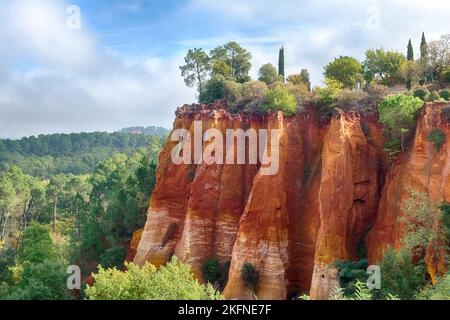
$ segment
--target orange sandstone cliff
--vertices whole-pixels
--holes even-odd
[[[392,164],[383,151],[383,128],[375,118],[343,113],[337,114],[326,124],[320,123],[312,107],[307,114],[284,118],[280,112],[263,116],[230,115],[219,104],[183,106],[177,111],[173,129],[185,128],[194,134],[194,120],[202,120],[202,132],[213,127],[225,135],[226,129],[280,129],[279,172],[274,175],[261,175],[261,164],[223,164],[175,165],[171,159],[172,148],[178,143],[169,140],[160,155],[156,186],[152,195],[147,221],[142,234],[135,235],[133,248],[134,262],[140,264],[149,261],[158,266],[164,263],[174,254],[182,261],[190,263],[196,276],[201,279],[201,265],[212,256],[223,262],[231,261],[228,281],[223,293],[226,298],[239,299],[285,299],[299,293],[309,293],[314,299],[327,299],[330,291],[338,284],[337,271],[333,265],[334,261],[357,259],[358,246],[365,244],[370,262],[378,261],[387,245],[400,246],[402,235],[400,219],[402,205],[407,198],[409,187],[429,193],[432,201],[450,201],[450,143],[445,143],[439,153],[427,138],[433,128],[440,128],[450,140],[450,128],[441,115],[444,104],[426,105],[418,122],[414,140],[408,152]],[[255,293],[243,283],[241,276],[242,265],[251,262],[261,273]],[[430,257],[427,261],[429,274],[433,278],[444,271],[442,261]]]

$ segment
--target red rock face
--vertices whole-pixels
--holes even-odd
[[[280,129],[279,169],[276,175],[262,175],[263,164],[251,164],[174,165],[171,160],[171,151],[175,144],[169,141],[161,153],[157,176],[157,184],[153,193],[146,224],[134,260],[138,265],[148,261],[157,265],[163,264],[174,254],[183,261],[191,264],[195,275],[200,279],[202,263],[215,256],[222,262],[231,261],[229,279],[223,294],[228,299],[285,299],[299,293],[310,293],[313,299],[327,299],[331,289],[338,284],[337,271],[333,266],[335,261],[357,259],[359,247],[365,243],[371,261],[377,261],[388,243],[398,247],[402,236],[399,220],[401,203],[406,199],[409,186],[428,192],[434,201],[450,200],[450,144],[446,143],[438,154],[427,138],[433,127],[439,127],[450,138],[449,126],[442,122],[441,105],[428,106],[418,124],[416,135],[409,154],[391,168],[383,151],[383,129],[376,119],[362,118],[354,114],[341,114],[334,117],[328,125],[320,125],[312,108],[308,114],[285,118],[281,114],[271,114],[266,117],[233,116],[220,109],[220,105],[185,107],[178,110],[173,129],[186,128],[193,134],[193,120],[203,120],[202,132],[213,127],[223,133],[228,129]],[[251,263],[260,271],[260,280],[254,292],[243,282],[241,271],[245,262]],[[429,263],[430,275],[442,272],[442,262]]]
[[[445,201],[450,203],[450,145],[448,141],[450,137],[450,124],[443,121],[442,111],[446,104],[437,103],[432,105],[427,104],[424,108],[415,133],[415,137],[409,152],[390,168],[386,176],[386,181],[381,198],[375,223],[367,238],[368,256],[370,261],[374,263],[380,260],[387,245],[397,248],[401,247],[401,242],[404,231],[400,219],[404,205],[409,196],[409,189],[427,193],[432,201],[439,202]],[[428,250],[426,259],[428,271],[435,283],[437,274],[444,274],[444,264],[441,258],[436,261],[428,258],[433,254]],[[447,141],[438,153],[433,143],[428,141],[428,136],[434,128],[438,128],[444,132]]]

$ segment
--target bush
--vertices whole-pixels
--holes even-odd
[[[448,89],[444,89],[439,92],[440,97],[443,99],[447,101],[450,101],[450,90]]]
[[[445,142],[446,137],[444,133],[438,128],[436,128],[432,130],[428,137],[428,141],[431,142],[433,142],[437,151],[439,152],[442,146]]]
[[[220,264],[217,258],[211,258],[207,260],[206,260],[202,267],[202,269],[203,279],[208,282],[212,284],[214,284],[218,282],[221,276]]]
[[[267,84],[261,81],[250,81],[243,84],[242,85],[242,98],[247,100],[256,98],[261,97],[263,97],[266,93],[268,89],[268,88]]]
[[[314,91],[316,98],[316,104],[318,111],[323,117],[327,118],[332,117],[333,105],[337,98],[338,94],[342,91],[343,87],[342,83],[338,81],[331,79],[325,78],[325,84],[326,86],[322,88],[317,86]]]
[[[419,98],[423,101],[426,101],[430,93],[428,89],[423,87],[418,87],[420,88],[415,89],[413,93],[413,96]]]
[[[342,288],[345,295],[351,295],[355,293],[356,287],[356,282],[360,281],[365,283],[367,281],[368,275],[366,271],[368,266],[368,259],[364,259],[356,262],[350,261],[337,261],[336,266],[339,271],[338,277],[339,276],[340,287]]]
[[[200,94],[199,101],[206,104],[215,102],[217,100],[223,99],[225,95],[224,88],[225,79],[222,75],[218,75],[207,81],[203,90]]]
[[[282,85],[288,90],[288,92],[296,98],[298,104],[302,103],[310,98],[310,92],[306,83],[301,82],[297,84],[291,83],[292,82],[288,82]]]
[[[380,292],[382,297],[385,297],[391,294],[398,296],[401,300],[412,300],[422,287],[425,281],[425,268],[421,265],[416,267],[414,264],[411,256],[406,250],[396,251],[389,247],[384,254],[382,263],[380,264],[382,284]]]
[[[334,107],[346,111],[357,111],[364,108],[363,103],[368,98],[368,94],[366,92],[359,90],[355,90],[343,89],[345,90],[339,91],[333,104]]]
[[[244,284],[250,287],[254,290],[255,290],[260,278],[260,274],[258,270],[250,263],[247,262],[243,264],[241,273]]]
[[[278,81],[279,80],[278,71],[272,64],[268,63],[266,64],[265,64],[259,69],[258,78],[259,81],[262,81],[270,85]]]
[[[114,268],[112,267],[122,268],[124,261],[125,261],[126,249],[125,247],[116,247],[114,248],[110,248],[106,250],[105,251],[100,257],[100,263],[103,267],[108,268]]]
[[[417,296],[416,298],[419,300],[450,300],[450,273],[448,273],[442,278],[441,278],[435,286],[431,285],[429,285],[422,290]]]
[[[427,100],[432,102],[437,101],[438,101],[442,98],[441,97],[437,91],[434,91],[429,94],[431,95],[429,95]]]
[[[294,115],[297,111],[297,102],[295,98],[285,87],[279,85],[272,88],[267,91],[265,96],[266,102],[263,106],[264,110],[281,111],[286,115]]]
[[[405,136],[411,130],[414,125],[420,109],[424,102],[419,98],[400,94],[400,95],[386,97],[379,107],[380,122],[385,126],[386,133],[389,139],[387,144],[393,144],[390,140],[400,140],[400,148],[402,152],[404,152]],[[401,151],[398,149],[388,149],[390,153],[395,153]]]
[[[106,269],[99,267],[98,273],[93,275],[95,283],[92,287],[88,286],[85,291],[87,299],[92,300],[217,300],[222,298],[213,288],[210,284],[206,285],[200,284],[195,278],[192,273],[191,268],[188,264],[179,263],[175,256],[167,265],[157,270],[155,266],[147,263],[142,267],[132,264],[126,264],[127,271],[120,271],[116,269]]]
[[[225,81],[224,84],[224,97],[232,109],[242,98],[242,86],[241,84],[234,81]]]
[[[203,263],[202,270],[203,279],[208,282],[214,285],[219,285],[222,290],[225,286],[228,279],[228,274],[230,265],[230,261],[226,261],[222,266],[217,258],[210,258]]]

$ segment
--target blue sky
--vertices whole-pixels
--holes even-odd
[[[253,54],[251,76],[256,77],[258,68],[266,62],[277,63],[278,48],[283,44],[286,50],[286,73],[298,73],[303,67],[310,70],[314,84],[320,84],[324,65],[338,55],[351,55],[362,60],[366,49],[382,47],[390,50],[405,51],[407,42],[411,37],[417,52],[421,34],[425,30],[429,42],[450,31],[450,2],[446,0],[419,1],[415,0],[339,0],[335,1],[317,0],[312,1],[292,0],[190,0],[183,1],[135,0],[0,0],[0,137],[19,137],[43,133],[105,130],[113,131],[125,126],[142,125],[160,125],[170,128],[177,106],[195,101],[195,90],[185,87],[178,69],[188,48],[201,47],[207,50],[231,40],[237,40]],[[78,5],[81,11],[82,29],[70,31],[66,26],[68,5]]]

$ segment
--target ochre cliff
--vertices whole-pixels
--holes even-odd
[[[217,257],[220,262],[231,262],[227,284],[223,292],[225,298],[254,299],[285,299],[299,293],[310,293],[313,299],[327,299],[332,288],[338,284],[337,271],[333,266],[333,261],[358,259],[358,248],[365,244],[370,262],[378,261],[387,245],[401,246],[402,230],[400,220],[402,203],[407,199],[409,187],[428,192],[434,201],[450,201],[450,145],[446,142],[439,153],[427,138],[432,129],[438,126],[450,140],[449,124],[442,120],[442,104],[426,105],[418,122],[414,140],[408,152],[392,164],[383,151],[383,128],[375,118],[343,113],[337,114],[326,125],[319,121],[312,106],[307,113],[285,118],[281,113],[272,113],[265,116],[232,115],[222,109],[220,104],[183,106],[177,111],[174,129],[184,128],[194,133],[194,120],[202,120],[202,132],[214,127],[224,134],[227,129],[278,129],[280,133],[279,156],[279,171],[274,175],[261,175],[264,164],[223,164],[175,165],[171,159],[171,151],[177,143],[169,140],[160,155],[156,186],[153,193],[146,223],[134,260],[138,265],[148,261],[157,265],[163,264],[174,254],[181,260],[191,264],[195,275],[201,279],[201,265],[211,257]],[[242,281],[241,270],[245,262],[251,262],[261,273],[255,293]],[[432,277],[442,272],[442,261],[429,260],[429,272]]]

